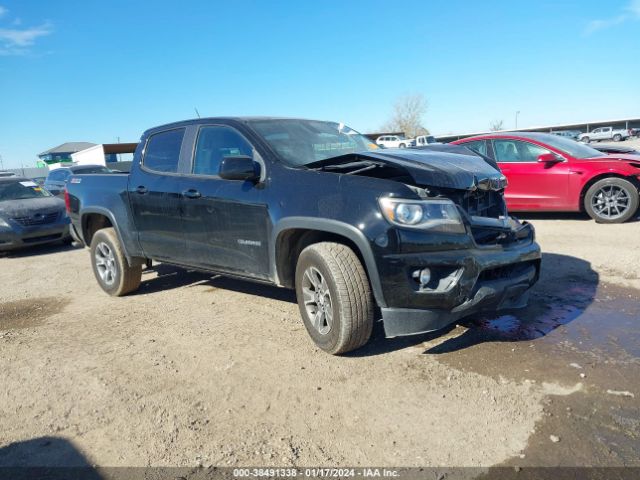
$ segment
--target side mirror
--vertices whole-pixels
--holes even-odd
[[[552,164],[561,162],[562,160],[560,157],[553,153],[546,153],[539,155],[537,158],[537,162],[541,163]]]
[[[231,180],[244,180],[257,181],[260,177],[260,167],[258,163],[253,160],[251,156],[232,156],[223,158],[219,170],[219,175],[222,179]]]

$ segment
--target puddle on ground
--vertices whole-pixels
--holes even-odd
[[[565,388],[576,388],[577,392],[563,397],[550,392],[544,403],[544,416],[537,424],[524,451],[500,465],[526,467],[549,465],[640,465],[637,412],[640,405],[640,378],[637,373],[640,354],[640,291],[599,283],[587,284],[572,280],[562,282],[542,284],[533,289],[528,308],[499,315],[489,315],[473,318],[439,338],[431,338],[420,347],[424,354],[435,355],[438,361],[457,369],[479,373],[501,381],[532,382],[543,388],[545,384],[559,385]],[[494,470],[486,478],[500,478],[504,470]],[[630,392],[624,396],[612,395],[616,392]]]
[[[517,342],[540,339],[552,334],[547,341],[555,343],[560,339],[581,351],[600,352],[607,356],[619,356],[623,354],[640,359],[640,294],[637,290],[608,286],[603,286],[596,292],[594,287],[586,285],[573,285],[561,296],[540,293],[532,296],[528,308],[505,315],[475,318],[470,327],[478,330],[477,334],[486,335],[495,341]],[[557,329],[559,334],[553,334]]]
[[[0,331],[30,328],[42,325],[47,318],[62,311],[67,304],[69,300],[53,297],[45,297],[43,298],[27,299],[0,303]]]

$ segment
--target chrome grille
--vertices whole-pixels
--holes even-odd
[[[58,218],[60,214],[59,212],[52,212],[54,213],[38,214],[27,216],[12,218],[12,220],[24,226],[31,226],[49,224],[55,222]]]

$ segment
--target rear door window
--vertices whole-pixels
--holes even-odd
[[[157,133],[149,137],[145,149],[143,160],[143,165],[147,168],[154,171],[166,173],[177,173],[181,147],[185,132],[185,128],[180,128]]]

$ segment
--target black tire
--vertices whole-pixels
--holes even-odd
[[[590,142],[590,138],[587,136],[583,137],[582,137],[580,141],[584,143],[589,144]]]
[[[599,223],[623,223],[632,218],[636,213],[638,209],[640,196],[637,187],[632,183],[624,179],[614,177],[610,177],[598,181],[591,186],[587,191],[584,197],[584,207],[589,216]],[[613,208],[619,211],[621,207],[611,207],[608,211],[614,215],[607,215],[607,211],[599,212],[600,207],[607,208],[604,204],[609,200],[613,200],[610,196],[607,200],[606,191],[613,192],[623,191],[626,200],[620,202],[626,206],[620,214],[616,214],[613,210]]]
[[[406,145],[403,143],[402,142],[399,146],[399,148],[406,148]]]
[[[97,281],[103,290],[110,295],[115,296],[122,296],[138,289],[141,281],[142,269],[141,265],[133,267],[129,265],[123,251],[116,233],[113,228],[105,228],[97,231],[93,236],[90,247],[92,268]],[[108,265],[104,263],[99,263],[101,259],[104,262],[109,260]],[[104,275],[108,269],[110,275]]]
[[[348,247],[339,243],[323,242],[308,246],[301,252],[297,263],[295,281],[296,292],[300,311],[305,326],[312,339],[318,347],[330,354],[342,354],[356,349],[367,343],[371,335],[374,321],[374,304],[367,275],[357,255]],[[313,278],[317,272],[324,281],[325,288],[313,288]],[[321,312],[321,301],[331,318]],[[320,313],[319,318],[313,315],[314,305],[316,312]],[[330,294],[327,300],[326,291]]]
[[[622,140],[622,136],[619,134],[615,134],[613,137],[613,141],[618,142]]]

